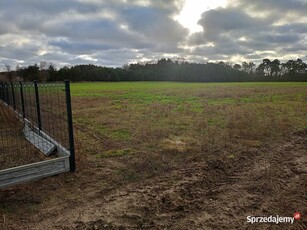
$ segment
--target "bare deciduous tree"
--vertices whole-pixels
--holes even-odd
[[[13,79],[13,75],[14,77],[13,72],[11,69],[11,66],[9,64],[5,64],[5,67],[7,79],[8,81],[12,81]]]

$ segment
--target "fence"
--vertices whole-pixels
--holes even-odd
[[[14,184],[37,179],[69,171],[75,171],[74,142],[71,107],[70,88],[69,80],[64,83],[39,84],[35,81],[34,83],[10,82],[0,83],[0,188],[6,187]]]

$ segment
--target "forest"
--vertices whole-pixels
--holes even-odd
[[[263,59],[261,63],[257,66],[254,62],[244,62],[240,64],[232,64],[228,62],[218,62],[214,63],[210,62],[204,64],[188,62],[183,59],[172,60],[164,58],[156,61],[127,64],[120,68],[98,66],[91,64],[86,64],[70,66],[66,66],[58,68],[52,63],[43,62],[25,67],[16,66],[14,71],[10,65],[5,65],[5,70],[1,73],[0,80],[14,81],[31,81],[35,80],[52,82],[56,81],[69,80],[74,82],[87,81],[169,81],[192,82],[241,82],[264,81],[274,82],[275,81],[307,81],[307,64],[300,59],[294,60],[290,60],[284,63],[277,59],[271,61],[270,59]]]

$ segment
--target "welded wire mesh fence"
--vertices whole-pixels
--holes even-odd
[[[47,156],[52,157],[59,155],[59,149],[55,146],[60,146],[68,150],[73,151],[73,141],[70,100],[69,82],[63,83],[43,83],[39,84],[36,82],[32,83],[12,82],[2,82],[0,85],[0,169],[32,163],[47,159]],[[74,169],[74,165],[70,168]]]
[[[0,170],[29,163],[33,163],[38,161],[43,160],[43,155],[40,154],[38,149],[37,149],[26,140],[23,131],[23,125],[17,118],[14,112],[6,107],[2,104],[0,104]]]

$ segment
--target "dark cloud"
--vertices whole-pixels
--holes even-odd
[[[209,50],[217,52],[215,54],[231,57],[243,57],[247,59],[261,58],[265,58],[265,55],[284,58],[288,55],[292,55],[302,56],[306,49],[302,49],[302,44],[306,44],[307,38],[307,29],[306,24],[307,20],[304,16],[303,12],[307,12],[307,1],[290,0],[284,1],[264,0],[255,1],[237,0],[228,2],[228,7],[224,8],[219,8],[207,11],[203,13],[198,23],[202,26],[204,32],[199,32],[191,35],[187,43],[191,45],[202,46],[212,43],[214,46]],[[202,54],[212,58],[211,54],[205,50]],[[201,55],[201,49],[195,49],[197,55]]]
[[[183,28],[180,24],[169,17],[169,10],[163,10],[156,8],[141,7],[139,8],[135,8],[126,10],[122,12],[124,16],[124,20],[128,23],[130,29],[139,33],[142,33],[147,39],[152,40],[159,42],[176,43],[182,40],[188,34],[188,30]]]
[[[204,13],[198,23],[202,26],[207,34],[210,35],[222,32],[232,31],[236,30],[237,31],[256,29],[270,22],[266,19],[253,18],[240,9],[236,8],[221,8],[216,10],[210,10]]]
[[[202,14],[199,23],[203,31],[192,34],[173,18],[178,15],[183,6],[185,0],[55,0],[29,1],[2,0],[0,10],[0,65],[8,64],[15,65],[19,63],[26,65],[45,60],[59,65],[85,63],[94,63],[104,65],[119,66],[132,61],[154,59],[164,57],[183,57],[193,61],[202,61],[234,59],[244,59],[252,60],[261,59],[271,55],[277,58],[286,58],[295,56],[304,58],[306,54],[307,38],[307,0],[259,0],[255,1],[243,0],[229,0],[226,8],[218,8],[206,11]]]
[[[237,4],[237,8],[239,8],[252,12],[259,12],[257,13],[269,12],[271,18],[273,13],[276,14],[285,16],[285,15],[289,13],[293,13],[297,15],[304,15],[305,17],[307,10],[307,1],[305,0],[277,0],[279,1],[273,0],[259,0],[255,1],[245,0],[238,0],[240,1],[235,1]]]
[[[279,33],[289,33],[297,35],[300,34],[306,34],[307,32],[307,28],[306,23],[290,23],[292,24],[287,23],[286,24],[278,26],[276,26],[275,31]]]
[[[16,40],[21,44],[17,49],[2,49],[1,56],[5,57],[13,62],[17,60],[23,60],[27,63],[34,60],[45,59],[51,59],[55,62],[57,61],[55,57],[59,58],[58,63],[75,62],[85,60],[84,57],[88,57],[102,51],[105,53],[110,53],[113,55],[100,61],[108,59],[108,64],[115,63],[117,66],[119,56],[115,55],[117,49],[120,54],[122,50],[130,50],[131,55],[137,56],[137,54],[131,50],[151,50],[154,52],[178,52],[178,43],[184,40],[188,33],[178,22],[172,19],[172,15],[178,14],[184,1],[178,0],[163,1],[161,0],[156,1],[136,0],[125,1],[105,0],[98,1],[92,0],[69,0],[65,1],[55,0],[50,0],[36,1],[32,0],[19,2],[8,0],[4,0],[1,6],[0,13],[0,43],[1,41],[1,35],[8,35]],[[129,58],[125,60],[121,58],[122,65],[132,59],[128,54]],[[28,38],[24,42],[24,34]]]
[[[114,48],[114,46],[110,45],[106,45],[99,43],[93,43],[77,41],[70,41],[66,39],[61,39],[57,40],[53,40],[49,42],[49,45],[53,46],[58,47],[62,50],[70,53],[83,54],[87,52],[94,52],[97,50],[108,50]]]

